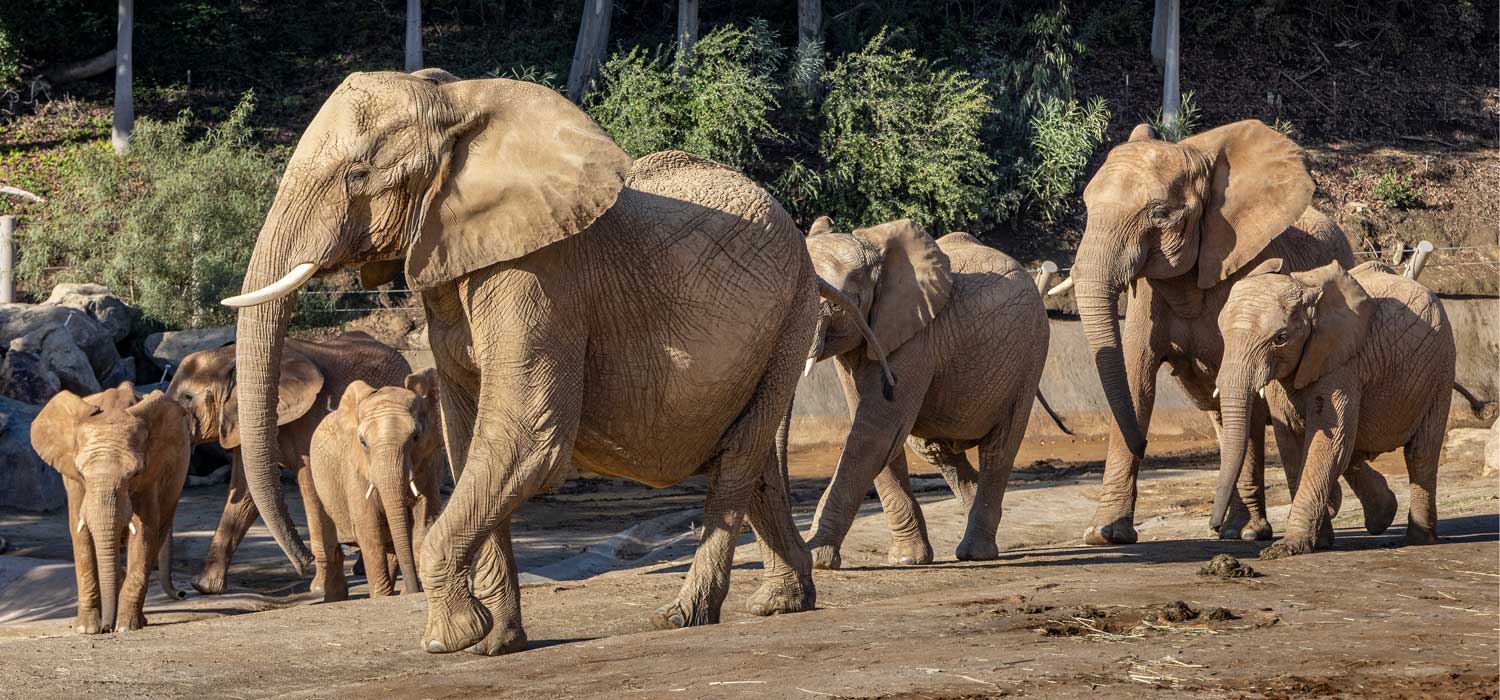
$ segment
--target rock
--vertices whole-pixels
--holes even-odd
[[[88,314],[72,307],[46,304],[0,304],[0,345],[9,346],[15,339],[32,334],[39,330],[51,331],[62,329],[71,337],[72,342],[86,357],[95,378],[108,375],[115,367],[120,358],[113,336],[107,328]]]
[[[66,495],[61,476],[38,457],[32,449],[30,441],[30,425],[42,408],[0,397],[0,508],[13,508],[34,512],[53,510],[66,506]]]
[[[156,365],[165,370],[169,366],[174,369],[179,366],[185,357],[195,352],[217,348],[235,341],[235,328],[231,326],[200,329],[190,329],[151,334],[144,340],[144,350]]]
[[[39,406],[45,403],[61,389],[57,375],[48,369],[44,361],[34,353],[23,350],[10,350],[0,364],[0,395],[25,403]]]
[[[113,342],[118,343],[129,336],[138,312],[117,297],[111,294],[106,287],[96,284],[58,284],[44,304],[74,308],[84,312],[103,326],[111,336]]]
[[[1480,464],[1486,463],[1487,444],[1494,434],[1494,429],[1474,428],[1456,428],[1448,431],[1444,445],[1444,461],[1459,461]]]
[[[87,357],[64,327],[39,328],[10,342],[9,352],[22,352],[36,355],[45,368],[56,376],[61,387],[82,396],[99,392],[102,388]]]
[[[125,381],[135,383],[136,378],[135,365],[134,361],[130,358],[121,358],[116,364],[110,373],[100,379],[100,384],[104,387],[114,387]]]

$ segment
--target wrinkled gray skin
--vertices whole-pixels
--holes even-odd
[[[1099,503],[1083,541],[1092,545],[1135,543],[1137,536],[1133,525],[1137,476],[1145,450],[1159,367],[1166,362],[1190,399],[1219,423],[1219,400],[1213,395],[1224,344],[1216,321],[1234,282],[1265,259],[1282,259],[1288,270],[1307,270],[1334,261],[1352,267],[1353,257],[1348,238],[1330,218],[1310,206],[1314,186],[1297,144],[1253,119],[1215,128],[1175,143],[1159,140],[1147,125],[1138,125],[1128,142],[1115,147],[1083,191],[1088,220],[1072,271],[1079,314],[1114,418]],[[1248,463],[1217,532],[1221,538],[1269,539],[1272,529],[1265,515],[1263,478],[1264,443],[1265,403],[1259,400],[1249,407]],[[1344,475],[1364,504],[1383,503],[1390,491],[1383,478],[1363,463],[1353,464]],[[1121,296],[1128,296],[1123,328],[1115,310]]]
[[[267,525],[296,566],[305,567],[308,557],[290,527],[274,473],[276,375],[297,287],[314,271],[357,265],[366,284],[384,282],[404,266],[406,282],[421,293],[434,354],[446,445],[457,478],[454,491],[423,545],[418,566],[429,609],[421,647],[428,652],[502,653],[526,648],[510,526],[511,513],[571,463],[591,470],[663,487],[700,473],[708,478],[702,541],[677,599],[658,609],[652,621],[661,628],[714,623],[726,593],[736,539],[747,517],[763,544],[764,584],[748,601],[752,614],[806,611],[816,604],[809,557],[792,521],[785,479],[785,435],[797,374],[816,321],[815,277],[798,228],[773,197],[736,172],[687,153],[667,151],[632,161],[584,112],[544,86],[509,80],[463,80],[423,73],[354,73],[329,97],[298,143],[256,244],[239,298],[238,359],[246,478]]]
[[[839,568],[839,548],[873,480],[893,534],[888,559],[897,565],[928,564],[934,559],[920,507],[911,493],[903,441],[941,472],[968,511],[968,526],[955,554],[959,560],[989,560],[998,557],[996,537],[1006,485],[1026,427],[1045,361],[1049,333],[1045,309],[1033,280],[1015,260],[963,233],[952,233],[935,241],[915,223],[900,221],[849,233],[831,233],[826,217],[816,222],[806,243],[819,277],[843,294],[843,299],[824,299],[811,359],[835,358],[853,422],[833,478],[819,504],[808,542],[817,568]],[[883,396],[880,368],[857,324],[865,318],[886,352],[897,382],[890,400]],[[980,463],[977,473],[964,452],[978,446]]]
[[[1345,468],[1404,447],[1411,491],[1406,540],[1411,545],[1437,542],[1435,488],[1456,362],[1455,342],[1441,303],[1429,289],[1377,263],[1364,264],[1347,273],[1334,264],[1306,272],[1281,273],[1279,261],[1269,261],[1236,284],[1218,320],[1225,340],[1224,365],[1217,378],[1224,414],[1220,493],[1213,516],[1220,519],[1243,458],[1244,408],[1264,389],[1293,500],[1286,536],[1260,554],[1268,559],[1299,554],[1333,545],[1330,498],[1338,476]],[[1393,496],[1373,508],[1367,503],[1366,523],[1371,532],[1384,531],[1398,506]]]

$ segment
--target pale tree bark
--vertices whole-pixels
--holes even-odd
[[[405,72],[413,72],[419,70],[423,67],[421,25],[421,0],[407,0],[406,22],[405,29]]]
[[[114,112],[111,142],[116,153],[122,155],[127,151],[134,120],[132,84],[133,72],[132,34],[133,30],[133,0],[118,0],[118,13]]]
[[[1155,0],[1155,9],[1151,41],[1151,51],[1153,63],[1159,70],[1164,67],[1166,53],[1165,49],[1166,27],[1169,0]]]
[[[1180,64],[1179,46],[1180,38],[1179,30],[1180,8],[1180,0],[1166,0],[1167,10],[1167,17],[1164,28],[1164,46],[1165,52],[1162,115],[1162,126],[1173,130],[1177,125],[1180,102],[1179,68]]]
[[[588,92],[603,60],[608,44],[609,29],[613,6],[612,0],[585,0],[578,37],[571,65],[567,89],[569,99],[578,104]]]
[[[699,37],[698,0],[678,0],[677,32],[676,37],[679,48],[679,72],[685,72],[692,48],[696,43]]]
[[[807,60],[813,54],[821,54],[823,42],[823,16],[821,0],[798,0],[798,53],[797,58],[799,62]],[[798,88],[803,94],[811,96],[815,94],[820,70],[805,70],[798,76],[799,80]]]

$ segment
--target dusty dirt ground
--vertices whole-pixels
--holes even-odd
[[[745,601],[758,584],[758,555],[748,536],[743,541],[721,625],[674,632],[650,632],[649,612],[675,595],[691,552],[692,510],[701,505],[702,485],[692,482],[660,491],[586,478],[528,504],[516,524],[522,569],[542,572],[652,516],[681,524],[682,534],[642,553],[645,560],[586,580],[543,582],[523,588],[523,606],[533,649],[511,657],[430,656],[417,649],[426,606],[417,596],[310,605],[292,580],[267,533],[257,524],[231,575],[234,595],[148,603],[149,628],[134,633],[81,637],[68,632],[68,619],[18,619],[0,626],[0,697],[495,697],[792,698],[853,697],[957,699],[1002,697],[1495,698],[1500,674],[1500,484],[1472,464],[1445,462],[1440,482],[1441,545],[1400,548],[1401,525],[1378,537],[1364,534],[1357,504],[1346,501],[1335,550],[1264,563],[1254,558],[1264,543],[1221,542],[1204,537],[1215,460],[1209,444],[1162,442],[1144,472],[1137,520],[1141,544],[1096,549],[1076,544],[1097,493],[1102,445],[1083,441],[1028,445],[1006,498],[999,562],[961,563],[952,559],[965,517],[938,478],[915,478],[939,562],[931,567],[898,568],[885,565],[886,531],[876,500],[868,500],[844,548],[844,571],[817,573],[819,610],[763,620],[744,613]],[[175,574],[184,587],[222,505],[222,486],[189,490]],[[24,516],[0,513],[0,530],[28,557],[67,557],[66,539],[58,516]],[[838,453],[837,448],[809,448],[792,455],[794,494],[804,528]],[[1224,579],[1199,574],[1200,567],[1220,552],[1232,554],[1261,573],[1260,577]],[[1272,522],[1280,531],[1286,520],[1286,492],[1279,468],[1268,470]],[[1407,487],[1399,455],[1376,462],[1404,503]],[[70,572],[60,594],[72,596]]]

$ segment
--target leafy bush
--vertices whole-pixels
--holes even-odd
[[[910,50],[891,49],[886,31],[876,34],[862,50],[840,57],[824,77],[827,93],[820,112],[819,154],[827,165],[819,184],[806,177],[783,177],[775,189],[785,191],[795,185],[822,185],[816,201],[843,226],[863,226],[903,217],[915,219],[938,232],[969,225],[986,215],[987,194],[996,166],[981,137],[983,124],[993,113],[986,82],[962,70],[939,68]]]
[[[1170,124],[1166,123],[1166,119],[1161,109],[1157,109],[1147,121],[1160,138],[1175,143],[1193,134],[1198,128],[1201,118],[1201,111],[1196,102],[1193,90],[1181,93],[1179,106],[1175,121]]]
[[[1043,220],[1049,223],[1054,222],[1073,205],[1072,196],[1092,153],[1102,141],[1110,115],[1104,100],[1095,97],[1084,107],[1075,100],[1048,99],[1032,117],[1030,143],[1033,156],[1023,169],[1022,184],[1025,195]]]
[[[138,119],[128,156],[116,157],[105,140],[82,147],[37,222],[24,230],[19,276],[35,288],[62,281],[103,281],[113,292],[142,309],[147,320],[170,326],[192,327],[230,323],[234,315],[217,301],[238,291],[260,225],[273,197],[282,162],[276,154],[249,145],[251,133],[247,121],[254,107],[252,94],[246,93],[227,118],[198,141],[187,138],[188,114],[172,122]]]
[[[19,53],[9,38],[8,31],[4,25],[0,23],[0,93],[19,84],[21,66]]]
[[[1382,174],[1372,190],[1375,197],[1380,200],[1385,207],[1395,209],[1406,209],[1416,206],[1420,201],[1420,194],[1413,175],[1409,173],[1400,173],[1394,169],[1387,169]]]
[[[774,75],[784,58],[784,50],[777,45],[775,36],[763,21],[755,20],[746,28],[723,26],[702,37],[686,58],[659,46],[652,52],[636,47],[605,62],[586,106],[591,115],[633,157],[671,148],[682,149],[740,169],[760,159],[760,145],[781,137],[768,118],[778,105]]]

